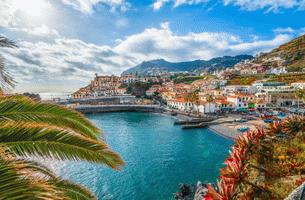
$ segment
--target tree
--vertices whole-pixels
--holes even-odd
[[[4,59],[3,59],[1,55],[0,56],[0,89],[2,94],[3,90],[6,90],[14,86],[15,84],[14,80],[12,78],[9,74],[5,69]],[[11,41],[4,37],[1,37],[0,35],[0,47],[4,47],[11,48],[17,47],[15,43]]]
[[[86,161],[105,165],[117,170],[124,164],[119,155],[110,150],[103,139],[99,139],[101,131],[83,116],[75,111],[57,105],[40,103],[32,100],[25,96],[7,95],[3,93],[0,96],[0,199],[14,199],[18,200],[29,199],[85,199],[97,199],[88,190],[78,185],[62,179],[54,174],[51,170],[39,163],[31,160],[33,157],[42,159],[46,158],[59,160]],[[13,86],[13,80],[5,70],[4,62],[1,58],[0,81],[1,79],[1,91],[5,92],[8,88]],[[16,47],[15,44],[6,38],[0,37],[0,47]]]

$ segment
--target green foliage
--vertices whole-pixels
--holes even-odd
[[[262,54],[262,55],[255,59],[259,62],[264,58],[280,57],[284,59],[285,60],[284,65],[287,66],[287,70],[290,72],[302,72],[305,68],[305,35],[303,35],[287,43],[280,46],[269,53]],[[276,62],[275,62],[271,64],[276,64]]]
[[[0,87],[1,93],[4,91],[8,90],[15,85],[15,82],[7,71],[5,66],[3,57],[0,54]],[[4,37],[0,36],[0,47],[12,48],[17,47],[15,43],[12,41]]]
[[[230,85],[249,85],[253,83],[257,80],[258,80],[258,77],[254,76],[246,75],[248,76],[237,76],[229,80],[228,80],[227,84]]]
[[[128,84],[127,91],[127,93],[129,93],[136,96],[137,97],[142,97],[146,95],[145,92],[154,84],[152,83],[136,82],[134,83],[132,83]]]
[[[173,80],[175,84],[179,83],[183,83],[190,84],[195,81],[198,80],[205,78],[202,76],[191,76],[185,75],[181,75],[179,76],[178,76],[174,78],[173,79]]]
[[[68,181],[62,180],[55,175],[51,170],[37,162],[31,161],[32,157],[39,158],[46,158],[60,160],[85,161],[106,165],[114,169],[118,169],[124,164],[119,155],[109,149],[105,142],[100,136],[100,130],[79,113],[58,105],[40,103],[32,100],[24,96],[6,96],[1,93],[0,96],[0,199],[19,200],[27,199],[38,200],[52,199],[55,200],[72,200],[76,199],[83,200],[88,200],[97,199],[86,189]],[[3,61],[0,57],[0,87],[1,91],[13,86],[13,81],[5,70]],[[0,37],[0,47],[16,47],[14,43],[5,38]]]
[[[76,199],[71,197],[78,197],[78,199],[95,199],[86,189],[78,190],[74,188],[81,187],[68,182],[60,180],[48,169],[37,163],[28,160],[34,157],[61,160],[86,161],[106,165],[114,169],[118,169],[123,163],[119,155],[110,150],[103,140],[98,139],[100,131],[80,114],[74,111],[59,106],[39,103],[22,96],[0,97],[0,159],[0,166],[4,166],[0,172],[0,179],[3,185],[8,185],[1,190],[0,185],[0,197],[9,197],[11,193],[16,195],[16,199],[26,199],[27,195],[36,197],[32,199],[41,199],[45,196],[58,193],[68,199]],[[38,179],[35,175],[37,171],[43,174],[43,178]],[[27,173],[23,173],[22,167],[27,167]],[[31,185],[32,182],[40,184]],[[16,194],[13,193],[16,187]],[[69,189],[61,188],[64,186]],[[36,196],[31,193],[37,193]],[[25,160],[20,159],[25,157]]]
[[[296,188],[303,182],[305,175],[305,117],[293,117],[287,119],[282,123],[276,122],[270,125],[267,129],[248,132],[236,140],[236,144],[232,148],[229,158],[225,160],[226,167],[221,170],[221,175],[219,185],[219,189],[221,197],[216,199],[229,199],[255,199],[259,200],[272,199],[284,199]]]

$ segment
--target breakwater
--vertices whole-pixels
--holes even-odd
[[[164,110],[163,108],[158,105],[126,105],[120,104],[122,105],[80,105],[75,107],[75,111],[76,110],[79,112],[87,114],[90,113],[94,113],[113,112],[163,112]]]

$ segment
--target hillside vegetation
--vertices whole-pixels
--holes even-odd
[[[288,71],[301,71],[305,69],[305,35],[303,35],[287,43],[282,45],[268,53],[263,54],[257,57],[256,60],[258,62],[265,58],[279,57],[283,59],[284,61],[283,65],[287,66]]]
[[[281,200],[286,198],[291,192],[305,181],[305,117],[293,117],[286,120],[282,123],[278,122],[271,124],[269,128],[249,132],[237,139],[235,144],[232,148],[230,155],[225,161],[226,167],[221,170],[220,180],[218,184],[219,192],[211,191],[211,196],[218,200],[245,200],[249,199],[264,200]]]
[[[233,67],[236,64],[244,60],[253,59],[253,56],[247,55],[239,55],[237,56],[225,56],[221,57],[213,58],[209,60],[200,60],[180,62],[170,62],[163,59],[160,59],[142,62],[142,63],[123,72],[122,75],[126,75],[131,73],[141,75],[157,75],[161,73],[168,72],[192,72],[204,70],[211,71]]]
[[[305,73],[290,73],[286,74],[282,74],[278,75],[272,74],[264,74],[244,75],[238,75],[228,80],[228,85],[249,85],[258,80],[264,80],[274,82],[283,82],[288,84],[302,80],[305,80]]]

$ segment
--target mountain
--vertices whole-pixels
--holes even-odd
[[[279,63],[278,59],[272,59],[275,58],[280,58],[282,62],[281,63],[282,66],[286,66],[289,72],[290,71],[304,71],[305,69],[305,34],[289,42],[282,45],[268,53],[265,53],[258,56],[254,61],[254,62],[259,63],[263,62],[263,60],[271,60],[271,61],[270,65],[274,67],[278,67]]]
[[[249,59],[253,59],[253,56],[249,55],[240,55],[236,56],[227,56],[214,58],[206,61],[204,60],[200,60],[181,62],[175,62],[177,63],[167,61],[163,59],[160,59],[142,62],[142,63],[123,72],[122,75],[134,73],[138,73],[138,75],[154,75],[159,74],[163,72],[193,72],[203,70],[213,71],[214,70],[232,67],[237,63],[241,62],[241,61]]]

